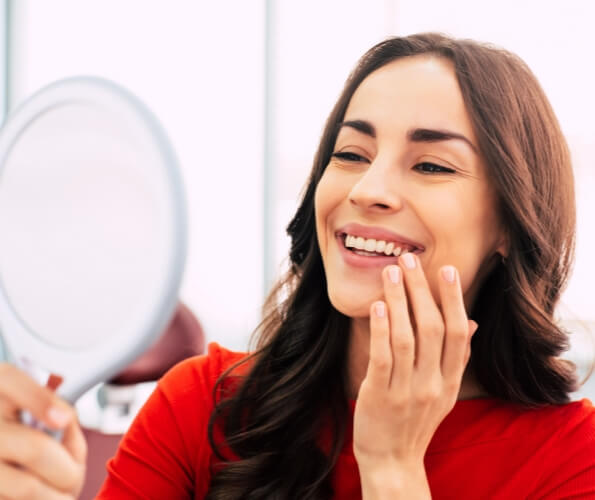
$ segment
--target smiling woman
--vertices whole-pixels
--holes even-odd
[[[367,368],[370,341],[369,312],[371,301],[383,299],[385,292],[378,267],[399,263],[397,258],[345,255],[343,242],[333,236],[346,220],[359,220],[363,227],[353,236],[368,237],[365,243],[370,248],[383,241],[380,227],[372,227],[365,224],[381,224],[407,236],[418,256],[436,303],[440,306],[439,268],[448,263],[458,269],[464,294],[465,309],[471,311],[482,279],[490,273],[497,262],[509,252],[496,204],[496,199],[481,158],[477,153],[475,134],[450,59],[424,55],[398,59],[381,67],[364,79],[351,98],[335,142],[334,152],[318,184],[315,197],[317,233],[331,302],[338,311],[352,318],[350,339],[351,395],[356,396]],[[463,380],[466,398],[486,394],[477,385],[472,374],[468,371]],[[400,250],[404,238],[395,234],[394,245]]]
[[[455,40],[433,33],[383,41],[365,54],[350,77],[327,122],[300,207],[289,225],[291,269],[272,291],[263,309],[264,319],[256,330],[257,350],[250,355],[231,352],[212,344],[209,356],[184,363],[166,376],[123,442],[100,498],[128,496],[149,490],[167,498],[378,498],[530,498],[592,497],[595,493],[595,411],[589,401],[568,402],[577,382],[573,365],[557,357],[567,346],[567,334],[554,322],[553,313],[567,279],[573,256],[575,225],[573,178],[567,146],[547,100],[526,64],[510,53],[471,41]],[[172,438],[166,428],[179,427]]]
[[[454,40],[434,33],[386,40],[366,53],[350,77],[327,122],[301,205],[287,230],[292,239],[290,273],[271,294],[252,369],[239,390],[219,403],[210,423],[212,446],[220,451],[208,498],[227,498],[232,491],[285,498],[430,498],[553,498],[595,495],[595,413],[589,401],[569,403],[569,394],[577,385],[573,366],[557,357],[567,347],[567,335],[555,322],[552,314],[567,280],[574,249],[575,215],[572,167],[566,144],[546,97],[528,67],[513,54],[471,41]],[[394,242],[388,257],[355,255],[346,249],[346,234],[358,249],[383,253]],[[278,306],[275,293],[289,286],[290,296]],[[393,252],[404,244],[416,249],[398,257]],[[227,387],[223,375],[218,388]]]
[[[559,358],[569,340],[553,316],[572,264],[575,234],[574,180],[566,143],[546,97],[526,65],[511,53],[469,40],[456,40],[435,33],[388,39],[369,50],[354,69],[326,124],[301,203],[287,230],[291,238],[290,269],[272,290],[263,308],[263,319],[255,331],[256,349],[253,353],[235,353],[212,343],[208,355],[183,361],[163,378],[124,438],[115,457],[108,464],[109,476],[97,498],[319,499],[476,498],[593,498],[595,494],[595,410],[589,400],[569,401],[577,385],[574,365]],[[12,416],[34,390],[21,373],[6,370],[0,378],[0,408]],[[25,474],[0,441],[0,485],[22,481]],[[22,435],[10,449],[66,452],[57,445]],[[37,473],[56,490],[66,487]],[[16,381],[27,390],[15,392]]]

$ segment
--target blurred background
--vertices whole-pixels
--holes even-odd
[[[595,302],[592,283],[595,276],[595,226],[592,218],[595,213],[595,131],[592,119],[595,114],[592,22],[595,17],[595,4],[585,1],[503,0],[489,3],[470,0],[325,0],[231,0],[215,2],[198,1],[112,0],[5,0],[0,2],[0,103],[3,116],[38,89],[57,79],[77,75],[96,75],[116,81],[137,94],[160,118],[177,152],[185,181],[190,213],[190,247],[181,297],[202,323],[207,341],[216,341],[232,349],[244,350],[260,316],[260,307],[271,284],[285,267],[289,241],[285,233],[310,169],[324,121],[357,59],[371,46],[386,37],[430,30],[491,42],[517,53],[529,64],[549,96],[570,145],[574,160],[578,201],[578,243],[575,270],[559,313],[575,332],[570,357],[584,366],[593,349],[586,331],[595,331]],[[595,388],[586,386],[583,391],[595,400]]]

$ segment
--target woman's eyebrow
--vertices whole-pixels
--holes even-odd
[[[434,142],[452,140],[459,140],[467,144],[471,148],[473,152],[477,154],[477,149],[473,143],[468,138],[461,134],[447,130],[439,130],[420,128],[415,129],[411,129],[407,134],[408,139],[413,142]]]
[[[364,120],[351,120],[347,121],[341,122],[337,125],[337,133],[344,127],[349,127],[354,129],[360,132],[373,138],[377,137],[376,136],[376,132],[374,127],[371,123]]]
[[[408,140],[412,142],[435,142],[453,140],[459,140],[465,143],[471,148],[473,152],[477,154],[477,149],[473,143],[466,137],[462,134],[448,130],[440,129],[416,128],[408,131],[407,136]],[[350,120],[339,123],[337,131],[344,127],[349,127],[373,138],[377,137],[375,128],[370,122],[363,120]]]

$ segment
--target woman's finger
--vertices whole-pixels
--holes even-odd
[[[21,410],[27,410],[37,419],[53,429],[63,429],[72,419],[74,414],[67,404],[61,401],[50,389],[41,386],[28,375],[13,365],[6,363],[0,363],[0,398],[3,404],[0,408],[5,419],[10,420]]]
[[[390,348],[390,338],[389,323],[386,305],[384,301],[376,301],[371,305],[370,312],[370,352],[367,372],[366,377],[366,381],[374,387],[385,388],[389,386],[393,361]]]
[[[77,418],[73,418],[64,431],[62,443],[66,449],[71,455],[75,462],[83,466],[86,466],[87,450],[87,443],[79,424]]]
[[[42,481],[29,473],[25,470],[20,469],[5,463],[0,462],[0,498],[13,499],[48,500],[73,500],[72,495],[60,492],[50,487]]]
[[[390,327],[390,344],[393,360],[393,366],[391,384],[396,384],[400,387],[405,388],[409,387],[415,358],[415,338],[408,308],[408,302],[402,277],[402,270],[396,265],[386,266],[382,273],[385,297],[388,305],[388,316]]]
[[[443,266],[439,271],[438,279],[442,313],[445,323],[445,335],[441,366],[442,374],[446,385],[459,386],[465,365],[465,358],[470,337],[467,314],[465,310],[464,300],[459,277],[457,270],[452,266]]]
[[[75,461],[61,444],[43,432],[15,422],[1,422],[0,427],[0,456],[3,462],[17,465],[36,477],[42,482],[62,491],[71,491],[77,487],[81,477],[84,465]]]
[[[416,351],[415,356],[415,367],[423,374],[428,377],[440,368],[444,333],[444,322],[439,309],[433,297],[419,260],[415,254],[409,252],[400,256],[399,261],[402,269],[407,292],[407,296],[413,312],[416,327],[415,336]]]

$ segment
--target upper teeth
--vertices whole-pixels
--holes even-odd
[[[412,251],[414,248],[408,248],[402,245],[398,246],[393,242],[387,242],[383,240],[367,239],[350,235],[346,235],[345,244],[346,247],[354,247],[354,248],[371,252],[383,253],[388,256],[391,255],[397,256],[408,251]]]

